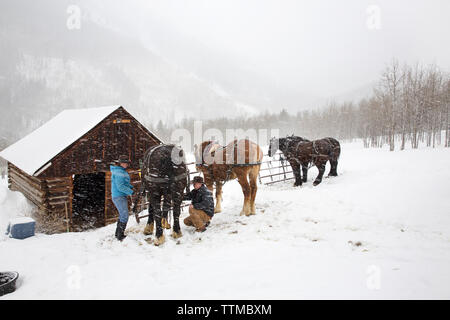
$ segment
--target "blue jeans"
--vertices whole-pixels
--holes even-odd
[[[119,196],[121,197],[116,197],[112,198],[112,200],[119,213],[119,221],[123,223],[127,223],[128,221],[129,214],[128,211],[128,204],[127,197],[125,196]]]

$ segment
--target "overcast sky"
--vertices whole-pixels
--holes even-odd
[[[140,3],[150,9],[147,13],[163,22],[181,34],[194,38],[207,46],[217,49],[244,62],[247,67],[257,70],[286,84],[305,88],[309,92],[319,95],[326,93],[336,95],[357,89],[376,80],[383,66],[394,57],[406,62],[435,63],[448,70],[450,63],[450,0],[406,0],[376,1],[354,0],[330,1],[260,0],[195,0],[185,1],[175,0],[153,1],[144,0]],[[376,22],[371,24],[372,28],[367,27],[368,23],[374,21],[379,7],[379,30]]]
[[[48,57],[65,57],[64,48],[78,58],[82,75],[89,74],[89,68],[101,70],[103,66],[97,60],[99,53],[119,57],[116,67],[130,72],[136,63],[143,76],[138,78],[130,76],[129,86],[139,88],[124,96],[130,105],[135,101],[157,104],[161,100],[184,106],[187,98],[194,104],[202,105],[201,98],[211,96],[203,102],[219,109],[217,101],[225,99],[237,107],[254,112],[268,110],[275,112],[284,108],[292,112],[324,106],[331,99],[356,101],[370,94],[386,65],[395,57],[401,63],[435,64],[445,71],[450,72],[450,0],[316,0],[312,1],[290,0],[50,0],[35,2],[28,0],[1,0],[0,9],[1,23],[9,18],[7,30],[2,36],[24,39],[24,47],[31,43],[36,55],[40,52]],[[87,23],[77,31],[69,30],[66,24],[69,4],[79,6]],[[145,88],[145,81],[159,82],[167,91],[149,93]],[[145,51],[145,62],[134,62],[132,50],[139,52],[142,44],[152,52]],[[95,28],[89,29],[90,19],[114,31],[101,32]],[[161,69],[165,80],[153,80]],[[124,40],[123,33],[142,42]],[[196,83],[198,90],[194,92],[190,85]],[[7,8],[16,12],[11,18]],[[14,51],[14,43],[6,49]],[[92,101],[102,100],[93,95]],[[69,48],[66,43],[71,43],[75,48]],[[2,59],[5,66],[9,65],[6,59]],[[109,83],[113,88],[117,83]]]

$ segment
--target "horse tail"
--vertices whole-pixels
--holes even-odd
[[[337,161],[340,157],[341,147],[339,142],[337,139],[330,137],[324,139],[330,144],[330,156],[332,159]]]

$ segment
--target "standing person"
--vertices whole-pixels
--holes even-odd
[[[112,200],[119,213],[119,218],[117,224],[115,235],[116,238],[121,241],[126,237],[124,234],[128,220],[129,213],[128,212],[128,201],[127,197],[133,195],[133,187],[130,183],[130,176],[126,170],[129,164],[128,157],[121,155],[118,160],[119,166],[110,165],[110,169],[112,174],[111,179],[111,186]]]
[[[193,200],[189,208],[189,216],[184,221],[185,225],[190,226],[194,226],[197,232],[201,232],[205,231],[207,226],[209,225],[210,221],[214,214],[214,202],[212,193],[207,188],[204,184],[203,178],[200,176],[196,176],[193,180],[194,190],[185,195],[185,200]]]

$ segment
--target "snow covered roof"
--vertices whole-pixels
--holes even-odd
[[[17,142],[0,152],[0,156],[13,164],[28,174],[32,176],[43,166],[61,152],[93,128],[121,106],[109,106],[105,107],[82,109],[73,109],[65,110],[40,127]]]

